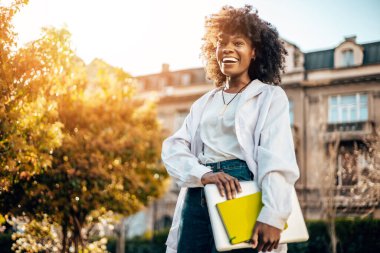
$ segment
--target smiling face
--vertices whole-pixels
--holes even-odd
[[[255,56],[255,52],[251,42],[247,36],[237,34],[233,35],[227,34],[222,34],[217,42],[216,51],[217,62],[218,62],[221,72],[225,75],[233,79],[238,78],[249,78],[248,71],[251,61]]]

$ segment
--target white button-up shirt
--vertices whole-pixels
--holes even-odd
[[[278,228],[283,229],[291,211],[291,198],[292,189],[299,176],[299,171],[296,160],[289,116],[289,101],[282,87],[266,84],[255,78],[241,95],[235,114],[235,126],[237,138],[245,161],[252,172],[262,191],[262,200],[264,205],[258,217],[259,221]],[[178,240],[178,232],[184,198],[188,187],[202,187],[201,178],[204,174],[212,170],[201,164],[197,158],[202,149],[202,143],[199,130],[199,125],[204,109],[218,89],[213,89],[194,102],[181,128],[163,142],[162,151],[162,159],[169,174],[181,188],[174,214],[173,221],[167,241],[167,252],[176,252]],[[271,252],[280,252],[280,248]]]

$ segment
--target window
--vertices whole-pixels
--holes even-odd
[[[174,130],[178,130],[182,125],[185,119],[188,114],[188,111],[177,111],[175,115],[174,122]]]
[[[157,84],[157,88],[160,89],[161,89],[166,86],[166,82],[165,78],[162,77],[158,79]]]
[[[294,124],[294,104],[292,100],[289,100],[289,111],[290,121],[290,125],[293,126]]]
[[[344,95],[330,96],[328,105],[329,109],[328,114],[328,123],[333,124],[339,123],[360,122],[368,120],[368,94],[358,93],[351,95]]]
[[[358,182],[358,173],[357,162],[353,155],[349,153],[340,153],[338,156],[338,162],[337,181],[337,185],[342,186],[347,186],[356,185]]]
[[[190,84],[191,80],[191,75],[188,73],[184,73],[186,74],[182,74],[181,77],[181,84],[186,86]]]
[[[349,50],[344,50],[342,53],[342,67],[344,67],[353,66],[354,64],[354,57],[353,50],[351,49],[347,49]]]
[[[370,160],[367,146],[363,142],[357,141],[342,141],[339,146],[338,154],[337,159],[337,164],[336,185],[341,186],[350,186],[357,185],[360,180],[361,175],[363,170],[367,168],[370,162]]]

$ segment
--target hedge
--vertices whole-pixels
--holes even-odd
[[[380,252],[380,220],[367,220],[336,220],[336,231],[338,240],[337,253],[356,253],[360,252],[371,253],[376,253]],[[326,223],[319,221],[308,221],[307,225],[310,237],[308,241],[303,243],[296,243],[288,244],[288,253],[331,253],[330,246],[330,240]],[[168,229],[162,231],[158,232],[153,235],[147,235],[133,238],[126,241],[126,248],[125,253],[165,253],[165,243],[168,232]],[[11,244],[12,246],[11,234],[0,234],[0,253],[11,253]],[[116,238],[108,238],[107,250],[112,253],[116,252]]]
[[[169,229],[164,229],[164,230],[154,233],[154,235],[149,235],[139,236],[131,239],[127,239],[125,245],[125,253],[165,253],[166,249],[166,245],[165,244]],[[116,246],[117,242],[116,238],[108,238],[107,250],[112,253],[116,253]]]
[[[13,243],[12,239],[11,238],[11,233],[0,233],[0,252],[3,253],[10,253],[12,252],[11,247]]]
[[[356,253],[361,252],[372,253],[376,253],[380,252],[380,242],[379,238],[380,234],[380,220],[336,220],[336,234],[338,239],[337,252],[340,253]],[[328,232],[328,227],[326,223],[319,221],[309,221],[307,224],[310,238],[307,242],[301,243],[288,244],[288,253],[329,253],[331,252],[330,245],[330,238]]]
[[[338,240],[337,253],[356,253],[360,252],[373,253],[380,253],[380,220],[336,220],[336,232]],[[330,244],[330,240],[328,232],[328,227],[326,223],[322,221],[308,221],[307,225],[310,237],[308,241],[303,243],[294,243],[288,244],[288,253],[331,253]],[[167,236],[168,230],[165,231],[157,232],[152,239],[143,236],[127,240],[125,253],[165,253],[165,241]],[[115,253],[116,239],[109,239],[108,249],[111,253]]]

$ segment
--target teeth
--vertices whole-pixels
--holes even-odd
[[[237,62],[239,61],[235,58],[231,57],[225,57],[227,58],[223,58],[223,62]]]

